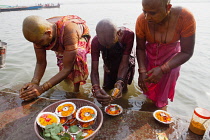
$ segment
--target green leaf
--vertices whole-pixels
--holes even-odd
[[[63,137],[70,137],[71,139],[71,135],[67,133],[65,133],[64,132]]]
[[[81,129],[91,129],[91,126],[87,126],[89,127],[84,127]]]
[[[71,133],[75,133],[79,131],[80,129],[78,126],[74,125],[69,127],[69,132]]]
[[[84,133],[82,131],[80,132],[76,135],[76,140],[80,140],[84,138],[82,135]]]
[[[54,136],[58,134],[58,132],[57,134],[55,129],[52,129],[51,131],[51,135]]]
[[[51,136],[50,133],[47,133],[43,135],[46,137],[50,137]]]
[[[45,137],[43,138],[48,138],[49,140],[53,140],[51,139],[56,140],[60,140],[60,137],[62,137],[57,134],[60,133],[61,133],[63,129],[62,125],[60,124],[53,123],[52,125],[47,125],[43,131],[43,133]]]
[[[72,140],[70,138],[72,137],[61,137],[61,139],[59,140]]]
[[[52,136],[50,137],[54,140],[60,140],[60,137],[56,136]]]

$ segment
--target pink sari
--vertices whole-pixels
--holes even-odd
[[[172,101],[173,101],[175,89],[176,82],[179,76],[180,67],[178,67],[173,69],[168,73],[163,75],[162,79],[156,84],[152,83],[151,84],[147,84],[148,88],[148,92],[144,93],[147,97],[156,103],[156,106],[161,108],[162,107],[166,106],[168,103],[168,98]],[[147,71],[148,71],[155,67],[159,66],[163,64],[169,60],[179,52],[180,52],[180,42],[174,42],[176,43],[165,44],[151,43],[147,43],[146,46],[147,63]]]

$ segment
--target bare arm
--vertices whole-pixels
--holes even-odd
[[[129,59],[129,55],[123,55],[122,58],[118,71],[118,78],[124,78],[126,75],[128,69]]]
[[[74,50],[75,51],[64,51],[63,58],[63,64],[64,68],[54,76],[47,82],[46,82],[42,85],[41,86],[37,85],[28,85],[27,89],[26,89],[20,93],[20,98],[24,100],[30,100],[40,95],[47,90],[53,86],[54,86],[59,83],[67,77],[71,71],[74,64],[75,59],[76,57],[76,53],[78,53]],[[43,57],[39,56],[41,54],[38,54],[38,62],[41,61],[36,68],[36,70],[35,74],[38,78],[38,76],[42,76],[44,72],[42,69],[44,65],[46,68],[46,56],[44,60]],[[40,50],[36,51],[36,53],[40,52],[41,48]],[[40,73],[37,71],[40,70]],[[46,55],[46,52],[45,53]]]
[[[195,34],[189,37],[183,37],[180,39],[181,51],[180,53],[179,53],[171,59],[168,62],[169,67],[172,69],[177,67],[188,61],[191,57],[193,55],[195,42]]]
[[[138,83],[139,87],[144,91],[142,92],[146,92],[148,90],[144,81],[147,77],[146,72],[147,74],[146,66],[145,61],[146,63],[146,50],[145,52],[146,47],[145,45],[146,41],[145,39],[136,37],[136,42],[137,44],[136,49],[136,53],[137,61],[139,68],[138,70],[139,74]]]
[[[161,78],[164,73],[166,73],[172,69],[177,67],[181,65],[189,60],[193,54],[195,41],[195,35],[191,35],[193,36],[183,38],[183,36],[180,40],[181,50],[182,51],[178,53],[167,62],[161,66],[159,67],[154,68],[149,71],[148,74],[153,74],[145,81],[150,82],[157,81],[158,82]],[[155,83],[157,82],[153,82]]]
[[[36,65],[33,78],[31,82],[33,83],[34,81],[36,84],[36,79],[37,81],[39,86],[39,83],[41,80],[43,76],[47,65],[46,54],[46,50],[44,49],[38,49],[34,47],[35,52],[36,56]]]
[[[39,85],[42,78],[44,74],[46,67],[47,63],[46,58],[46,50],[44,49],[38,49],[34,47],[34,49],[36,56],[36,64],[33,78],[32,78],[31,82],[27,83],[21,88],[20,92],[24,91],[26,89],[31,85]]]
[[[53,85],[51,86],[53,86],[59,83],[67,77],[70,73],[73,67],[74,63],[74,62],[76,58],[77,51],[75,50],[71,51],[64,51],[63,58],[63,67],[65,67],[48,81],[49,82]]]
[[[145,65],[146,59],[146,51],[145,53],[146,45],[145,47],[146,40],[145,39],[136,37],[136,41],[137,45],[136,48],[136,52],[137,62],[139,67],[139,71],[141,69],[143,69],[141,70],[146,69],[146,63]]]
[[[91,78],[91,81],[92,85],[96,85],[94,84],[100,85],[99,76],[98,68],[99,64],[99,61],[92,61],[91,64],[91,76],[90,74]]]
[[[111,98],[104,90],[100,88],[99,73],[98,71],[99,61],[92,61],[91,64],[91,81],[93,86],[92,93],[93,91],[93,95],[97,100],[100,104],[104,105],[108,105],[110,103],[111,99]]]

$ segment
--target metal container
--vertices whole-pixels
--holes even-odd
[[[0,39],[0,68],[6,67],[5,66],[6,53],[7,43],[3,42],[2,42]]]

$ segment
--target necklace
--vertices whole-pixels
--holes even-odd
[[[157,66],[157,61],[159,53],[159,50],[160,44],[166,44],[166,42],[168,31],[170,21],[170,17],[171,13],[170,11],[168,18],[167,28],[164,42],[162,40],[162,36],[161,34],[161,39],[160,43],[157,44],[156,49],[156,55],[155,64],[153,65]],[[156,39],[155,38],[155,23],[154,26],[154,43]]]
[[[167,28],[165,36],[165,40],[163,42],[162,40],[162,36],[161,34],[161,39],[160,44],[164,43],[165,45],[166,43],[166,42],[168,31],[170,20],[171,11],[168,16]],[[154,26],[154,43],[156,41],[155,34],[156,28],[155,27],[155,23]]]

